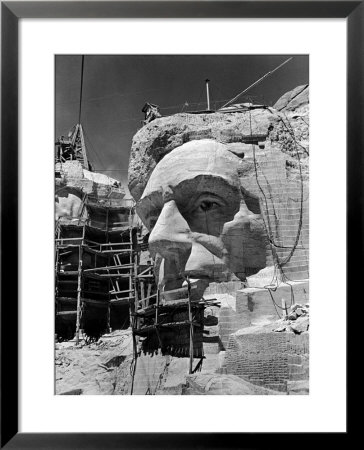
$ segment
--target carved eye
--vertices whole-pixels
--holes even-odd
[[[212,209],[217,203],[208,200],[204,200],[206,201],[201,202],[200,207],[202,210],[203,211],[208,211]]]

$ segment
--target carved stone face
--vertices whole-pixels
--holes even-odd
[[[187,275],[191,279],[206,280],[206,285],[211,281],[220,282],[246,278],[243,259],[244,247],[244,234],[251,221],[257,216],[248,210],[241,191],[238,170],[242,159],[227,150],[226,146],[211,140],[199,140],[184,144],[167,155],[157,164],[137,205],[137,212],[150,232],[149,248],[156,261],[156,271],[159,278],[159,286],[165,290],[181,287]]]

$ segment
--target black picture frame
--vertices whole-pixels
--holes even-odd
[[[65,2],[59,1],[7,1],[1,3],[1,267],[1,448],[12,449],[76,449],[157,448],[170,447],[175,449],[186,448],[254,448],[280,441],[279,434],[233,433],[141,433],[137,434],[127,433],[18,433],[18,427],[18,292],[18,65],[18,23],[20,18],[347,18],[347,73],[348,77],[347,94],[347,256],[347,304],[350,297],[355,297],[355,280],[359,280],[363,272],[362,243],[364,191],[362,179],[363,167],[364,125],[364,1],[255,1],[110,1]],[[306,432],[299,439],[299,446],[307,444],[311,434]],[[349,425],[346,433],[338,433],[335,439],[338,443],[349,436]],[[328,437],[323,434],[315,434],[315,443],[319,444]],[[296,435],[293,440],[298,443]]]

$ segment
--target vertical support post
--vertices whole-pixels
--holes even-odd
[[[148,280],[147,295],[146,306],[149,306],[151,293],[152,283],[149,281]]]
[[[159,309],[160,291],[158,286],[157,293],[156,301],[155,316],[155,325],[154,323],[156,333],[158,338],[159,344],[162,352],[163,344],[160,337],[158,326],[158,317]]]
[[[106,223],[105,225],[106,233],[108,233],[109,227],[108,223],[109,221],[109,209],[107,206],[106,211]]]
[[[190,328],[190,342],[189,351],[190,355],[189,366],[189,374],[192,374],[193,360],[193,351],[194,353],[193,344],[193,323],[192,318],[191,297],[191,290],[189,278],[187,276],[188,294],[188,309]]]
[[[133,251],[133,241],[132,237],[133,229],[133,222],[132,209],[130,207],[128,221],[129,219],[130,252],[130,256],[129,260],[130,266],[129,270],[130,275],[129,280],[129,297],[133,287],[133,276],[134,278],[134,305],[129,299],[130,309],[130,322],[132,326],[133,351],[134,355],[134,361],[132,373],[132,382],[131,386],[130,395],[133,395],[134,381],[136,370],[138,354],[137,346],[138,344],[135,332],[139,325],[138,318],[135,314],[138,308],[138,304],[137,279],[137,253]]]
[[[133,327],[132,332],[133,345],[134,361],[132,373],[132,381],[131,386],[130,395],[133,395],[134,384],[134,380],[136,371],[137,359],[138,358],[137,343],[135,333]]]
[[[134,258],[134,277],[135,281],[134,282],[134,294],[135,298],[134,305],[134,312],[136,312],[138,310],[139,306],[138,293],[137,274],[137,254],[135,251]]]
[[[133,221],[129,220],[129,295],[128,293],[129,301],[129,307],[130,321],[133,325],[135,318],[133,314],[132,307],[131,308],[132,303],[131,298],[133,294],[133,273],[134,265],[135,261],[133,261],[133,244],[132,235],[133,231],[132,226],[132,222]],[[129,218],[131,214],[131,210],[129,210]],[[135,294],[135,287],[134,289],[134,296]],[[135,303],[135,299],[134,297],[134,301]],[[134,283],[135,285],[135,280]]]
[[[286,302],[287,301],[283,298],[282,297],[281,304],[282,302],[282,307],[284,319],[287,319],[288,315],[287,307]]]
[[[60,238],[60,229],[59,218],[58,220],[57,229],[58,227],[57,236],[58,241]]]
[[[83,226],[82,238],[81,243],[79,246],[79,256],[78,275],[77,298],[77,304],[76,327],[76,346],[79,345],[80,330],[81,312],[81,287],[82,283],[83,255],[83,246],[85,235],[85,223]]]
[[[130,241],[129,246],[129,290],[132,291],[133,279],[133,262],[134,264],[133,257],[133,248],[132,231],[132,227],[130,224],[129,233],[129,237]]]
[[[207,110],[210,111],[210,104],[209,87],[209,81],[211,80],[207,79],[205,80],[206,84],[206,88],[207,104]]]
[[[60,254],[59,256],[60,235],[60,226],[58,221],[57,223],[57,231],[56,250],[56,256],[55,275],[55,288],[56,298],[58,295],[58,281],[59,263]]]
[[[145,285],[144,281],[141,280],[143,280],[142,277],[140,282],[141,290],[141,297],[143,309],[146,305],[145,300]]]
[[[160,300],[160,289],[161,288],[157,287],[157,294],[156,301],[155,318],[155,325],[158,325],[158,312]]]
[[[58,280],[59,262],[59,254],[58,241],[56,244],[56,255],[55,272],[55,292],[56,298],[58,295]]]
[[[108,281],[108,298],[107,317],[107,323],[108,333],[112,332],[111,331],[111,327],[110,323],[111,317],[111,293],[110,295],[111,287],[111,279],[109,276]],[[107,262],[108,268],[110,265],[110,256],[111,255],[107,254]],[[110,271],[108,269],[107,271],[108,275],[110,275]]]
[[[114,265],[121,265],[120,262],[120,260],[117,254],[115,252],[113,255],[113,261]],[[115,282],[116,290],[119,291],[121,290],[120,287],[118,279],[116,277],[114,284]],[[120,294],[116,294],[116,298],[118,298],[118,295]],[[110,244],[110,249],[113,249],[111,245]],[[118,268],[118,273],[120,273],[119,270]],[[113,285],[114,289],[115,291],[115,287]]]
[[[111,309],[110,301],[108,302],[107,313],[107,330],[108,328],[107,332],[110,333],[111,331],[111,327],[110,323],[111,313],[110,309]]]
[[[59,310],[59,305],[57,297],[58,297],[58,279],[59,265],[59,261],[60,257],[59,250],[60,240],[59,242],[60,236],[60,229],[59,218],[56,225],[57,234],[56,241],[56,254],[55,275],[55,312],[57,316],[57,314]]]

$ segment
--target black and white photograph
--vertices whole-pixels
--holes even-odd
[[[55,59],[55,134],[54,139],[55,229],[55,395],[309,395],[309,56],[304,54],[230,55],[137,55],[56,54]]]

